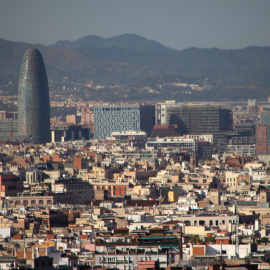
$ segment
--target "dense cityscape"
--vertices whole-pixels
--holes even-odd
[[[53,83],[48,81],[42,56],[38,49],[28,49],[22,61],[17,96],[2,95],[2,105],[5,110],[0,111],[0,188],[1,192],[0,211],[0,269],[39,269],[43,270],[64,269],[228,269],[236,270],[256,269],[269,269],[270,184],[269,165],[270,142],[268,133],[270,128],[270,105],[267,100],[258,102],[255,98],[243,102],[223,102],[219,103],[199,102],[178,102],[174,100],[161,100],[157,102],[123,102],[87,101],[80,97],[67,98],[66,94],[59,94],[50,99],[48,92]],[[208,85],[201,89],[198,85],[181,83],[181,87],[188,87],[200,91],[212,87]]]
[[[270,270],[270,65],[270,0],[228,0],[224,1],[208,0],[138,0],[134,1],[110,0],[25,0],[0,0],[0,270]]]

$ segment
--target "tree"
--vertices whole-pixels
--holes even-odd
[[[207,242],[205,243],[212,243],[216,241],[215,238],[216,237],[211,236],[210,237],[206,237],[205,241]]]
[[[270,240],[266,237],[262,237],[264,238],[261,238],[261,243],[268,243],[269,241]]]
[[[199,239],[199,235],[193,235],[191,239],[191,242],[194,244],[196,244],[198,239]]]

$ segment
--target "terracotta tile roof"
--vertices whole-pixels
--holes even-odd
[[[55,239],[55,235],[53,234],[47,234],[47,239]]]
[[[18,240],[22,239],[22,235],[14,235],[13,238],[14,240]]]
[[[114,231],[125,230],[129,230],[126,228],[121,227],[119,228],[114,229]]]

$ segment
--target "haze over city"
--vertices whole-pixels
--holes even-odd
[[[17,0],[0,0],[0,37],[7,40],[18,41],[48,45],[52,44],[59,40],[75,40],[84,36],[91,34],[106,38],[127,33],[131,33],[155,40],[171,48],[180,50],[192,47],[205,48],[238,49],[253,45],[260,46],[270,46],[269,30],[270,20],[269,12],[270,8],[270,2],[266,0],[259,1],[243,0],[236,1],[232,0],[223,1],[207,0],[202,1],[188,0],[170,1],[152,0],[147,1],[139,0],[135,1],[105,0],[84,1],[62,0],[55,1],[27,0],[23,1]]]

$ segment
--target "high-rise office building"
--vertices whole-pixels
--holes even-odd
[[[270,113],[267,111],[263,111],[260,115],[260,121],[256,126],[256,154],[259,155],[270,155],[270,138],[269,133],[270,135]]]
[[[50,109],[49,92],[47,75],[43,59],[41,53],[35,47],[27,50],[23,58],[21,66],[18,88],[18,133],[21,135],[31,135],[33,143],[43,143],[50,142]]]
[[[129,130],[140,131],[140,106],[95,106],[94,109],[94,138],[105,138],[111,136],[112,131],[124,131]]]
[[[155,123],[155,107],[150,105],[143,106],[98,106],[94,107],[94,138],[103,138],[110,137],[112,132],[118,131],[118,132],[130,130],[137,131],[146,131],[148,136],[151,136],[152,129]]]
[[[260,124],[256,125],[256,154],[259,155],[270,155],[270,135],[269,137],[270,129],[270,123],[268,124]]]
[[[155,124],[155,106],[151,105],[143,105],[141,106],[140,107],[140,130],[142,131],[146,131],[148,137],[150,137],[154,126]]]
[[[165,125],[172,124],[176,124],[178,127],[178,131],[180,135],[189,134],[214,134],[226,131],[232,130],[233,123],[231,110],[221,108],[220,106],[200,105],[194,105],[172,104],[161,104],[161,124]]]

